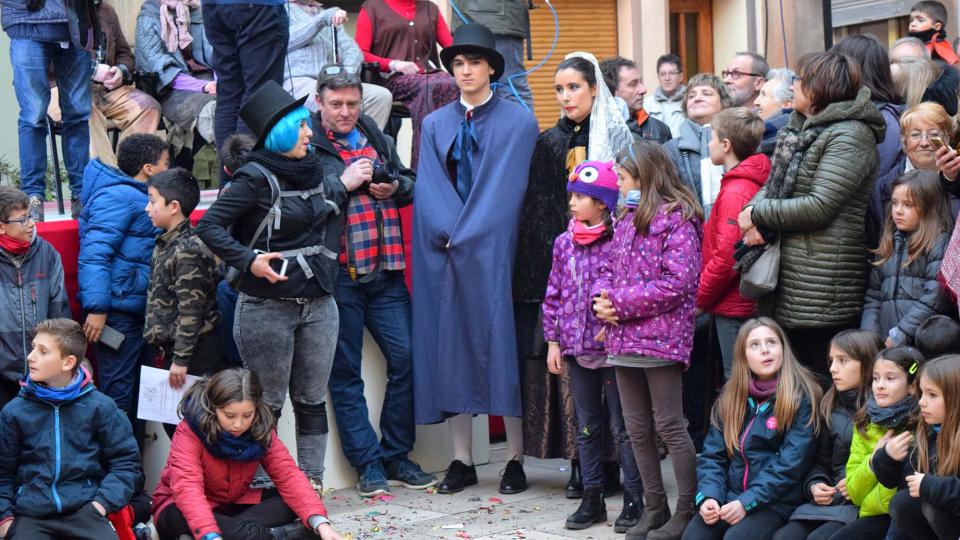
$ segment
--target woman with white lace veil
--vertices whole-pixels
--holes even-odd
[[[546,346],[542,338],[540,314],[552,261],[553,244],[556,237],[566,230],[569,219],[567,184],[568,176],[578,164],[586,160],[614,161],[617,152],[633,142],[633,137],[604,82],[596,57],[586,52],[572,52],[560,63],[555,74],[556,97],[561,109],[561,117],[555,126],[548,129],[539,136],[532,160],[528,185],[520,218],[519,235],[513,281],[514,306],[524,405],[523,430],[525,454],[540,458],[563,458],[575,460],[577,428],[568,375],[558,377],[549,373],[545,362]],[[619,476],[615,443],[605,450],[607,492],[615,491]],[[574,462],[567,497],[579,497],[581,490],[578,469]]]

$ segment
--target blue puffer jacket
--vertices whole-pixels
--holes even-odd
[[[813,428],[809,424],[813,412],[809,400],[803,399],[790,428],[784,434],[777,431],[777,420],[774,414],[775,397],[759,403],[749,397],[747,413],[739,440],[739,449],[730,457],[727,453],[721,428],[711,426],[698,461],[698,493],[695,501],[698,506],[708,498],[716,499],[722,505],[735,500],[740,500],[748,514],[759,509],[768,508],[786,520],[803,501],[802,482],[810,468],[815,454],[815,442]]]
[[[7,381],[17,381],[25,375],[26,358],[31,348],[33,329],[40,320],[52,318],[71,318],[69,303],[64,281],[64,272],[59,254],[50,243],[35,235],[26,253],[21,257],[16,257],[0,248],[0,305],[4,306],[0,311],[0,376]]]
[[[129,502],[141,473],[139,452],[129,421],[110,398],[95,389],[88,373],[84,371],[84,376],[62,392],[59,400],[41,398],[37,392],[44,390],[28,380],[17,398],[4,407],[0,416],[0,521],[12,515],[23,515],[37,518],[74,511],[95,500],[109,512],[117,511]]]
[[[85,311],[97,313],[116,311],[142,316],[145,312],[152,253],[159,230],[153,226],[144,209],[148,200],[146,185],[95,159],[86,166],[81,197],[82,209],[79,219],[80,248],[78,270],[79,293],[77,298]]]

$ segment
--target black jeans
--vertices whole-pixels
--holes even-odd
[[[713,378],[710,374],[715,364],[720,358],[719,350],[712,329],[712,321],[709,314],[701,314],[696,320],[693,348],[692,348],[689,367],[683,374],[682,382],[683,386],[682,406],[684,415],[687,420],[687,430],[697,452],[702,451],[708,425],[708,393],[714,393],[713,388],[709,383]]]
[[[830,536],[830,540],[871,540],[884,538],[890,526],[890,515],[878,515],[874,516],[862,517],[846,525]]]
[[[74,512],[41,518],[34,518],[23,516],[16,516],[12,525],[5,539],[42,540],[46,539],[55,540],[116,540],[117,535],[108,519],[100,513],[91,503],[87,503]]]
[[[838,530],[844,527],[846,523],[835,521],[791,520],[773,535],[772,540],[828,540]]]
[[[288,46],[289,20],[285,5],[225,4],[203,3],[203,18],[205,34],[213,49],[213,67],[218,79],[215,124],[215,136],[218,153],[221,146],[227,137],[239,131],[249,133],[249,129],[238,118],[239,108],[260,86],[271,79],[281,85]]]
[[[706,525],[698,511],[688,525],[682,536],[682,540],[741,540],[745,539],[752,540],[768,540],[784,523],[784,519],[771,510],[765,509],[750,513],[733,527],[721,520],[713,525]]]
[[[894,540],[948,539],[953,540],[960,538],[960,517],[939,506],[922,502],[918,498],[910,497],[908,490],[901,490],[891,499],[889,507],[891,521],[890,526],[890,532],[887,538]]]
[[[291,523],[298,518],[278,495],[264,500],[255,505],[246,505],[232,504],[216,508],[213,515],[224,539],[237,540],[274,540],[270,528],[282,526]],[[194,536],[179,508],[174,503],[162,510],[155,524],[161,540],[175,540],[181,535]]]

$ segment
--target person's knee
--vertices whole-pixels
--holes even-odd
[[[303,435],[323,435],[329,432],[325,401],[314,404],[293,400],[293,406],[297,424],[297,431]]]

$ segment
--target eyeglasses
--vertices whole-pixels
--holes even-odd
[[[34,222],[33,218],[29,216],[15,220],[3,220],[2,223],[8,224],[15,223],[20,224],[18,225],[23,226],[29,222]]]
[[[763,77],[764,75],[756,73],[744,72],[737,70],[729,71],[724,69],[721,73],[722,77],[725,78],[729,77],[733,80],[736,81],[740,79],[744,76]]]
[[[918,131],[912,131],[908,136],[909,140],[914,143],[920,143],[925,137],[929,142],[933,139],[939,139],[942,141],[945,139],[942,133],[938,131],[931,131],[926,133]]]
[[[682,73],[678,71],[671,71],[667,72],[660,72],[657,74],[661,77],[671,77],[678,76]]]
[[[802,82],[803,79],[800,77],[796,75],[794,75],[791,79],[791,84],[795,84],[799,82]]]

